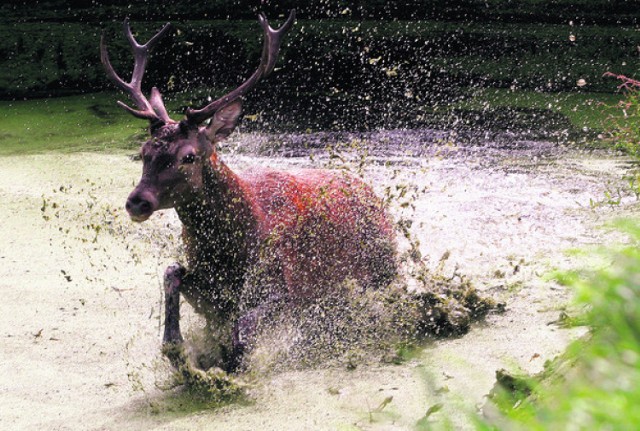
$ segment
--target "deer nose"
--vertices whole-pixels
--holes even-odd
[[[135,198],[128,199],[126,203],[126,208],[128,212],[141,213],[146,213],[150,211],[151,207],[151,203],[138,197],[133,197]]]
[[[154,211],[155,207],[153,199],[149,196],[145,196],[142,194],[135,193],[130,195],[126,202],[125,207],[131,218],[135,221],[143,221],[149,218]]]

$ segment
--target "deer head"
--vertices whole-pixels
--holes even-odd
[[[286,21],[278,30],[271,28],[264,14],[259,14],[259,21],[264,33],[264,40],[261,60],[255,72],[240,86],[201,109],[187,109],[185,118],[178,122],[170,118],[159,91],[156,87],[152,88],[149,100],[143,93],[141,87],[150,49],[170,30],[170,24],[166,25],[144,45],[140,45],[133,36],[127,19],[124,23],[124,33],[131,46],[135,60],[133,73],[130,82],[124,81],[115,71],[110,63],[103,33],[100,44],[101,60],[110,79],[131,97],[137,109],[118,101],[119,105],[136,117],[149,120],[151,138],[142,145],[141,152],[143,163],[142,179],[129,196],[126,203],[126,209],[133,220],[140,222],[146,220],[157,210],[178,206],[192,198],[203,189],[203,170],[215,157],[216,143],[224,139],[232,133],[241,113],[242,97],[262,79],[273,71],[283,36],[292,27],[296,12],[292,10]]]

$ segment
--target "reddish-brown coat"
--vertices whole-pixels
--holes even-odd
[[[259,235],[263,242],[270,238],[277,256],[281,263],[287,291],[292,298],[313,297],[327,288],[348,278],[353,278],[367,286],[387,280],[394,262],[393,250],[394,234],[382,203],[368,186],[358,179],[345,173],[323,170],[301,170],[296,172],[266,171],[250,172],[241,176],[247,196],[253,204],[258,222]]]

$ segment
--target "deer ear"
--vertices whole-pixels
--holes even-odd
[[[239,99],[228,104],[216,112],[212,118],[210,123],[206,128],[206,134],[209,140],[215,143],[225,139],[227,137],[232,133],[236,126],[237,122],[242,110],[242,103]]]

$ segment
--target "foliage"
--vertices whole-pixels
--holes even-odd
[[[619,121],[622,114],[615,107],[606,108],[604,112],[610,119],[603,118],[603,102],[607,107],[618,104],[622,96],[616,94],[596,94],[585,92],[569,92],[557,93],[516,89],[494,89],[486,88],[473,91],[456,106],[461,109],[474,110],[485,115],[485,121],[491,120],[491,116],[486,114],[492,111],[497,112],[503,110],[512,114],[512,125],[509,130],[517,130],[518,123],[522,127],[538,127],[552,131],[562,130],[569,128],[585,131],[602,131],[608,127],[608,122],[612,119]],[[525,122],[517,123],[518,115],[524,112],[531,113]]]
[[[617,88],[623,92],[623,98],[616,106],[622,115],[609,117],[610,121],[609,130],[610,135],[615,148],[622,150],[635,158],[640,159],[640,81],[628,77],[624,75],[617,75],[609,72],[604,75],[616,78],[622,82]]]
[[[427,102],[449,99],[447,89],[456,85],[507,88],[511,86],[542,91],[574,90],[578,79],[585,79],[590,91],[609,91],[601,71],[616,67],[623,73],[633,73],[640,65],[638,57],[629,53],[640,43],[640,37],[632,27],[575,25],[544,25],[508,21],[487,23],[480,22],[357,20],[346,14],[339,19],[319,20],[300,16],[283,47],[278,82],[288,83],[278,90],[287,92],[286,100],[295,99],[293,92],[340,99],[352,95],[376,99],[387,94],[396,101],[412,102],[410,94]],[[105,77],[98,59],[99,28],[106,30],[115,70],[128,71],[130,54],[120,30],[120,20],[130,13],[122,11],[99,23],[72,21],[9,23],[0,27],[0,97],[40,96],[112,88]],[[191,91],[195,88],[234,85],[252,69],[260,54],[259,28],[253,14],[240,20],[215,19],[195,13],[185,20],[174,21],[175,31],[155,50],[149,72],[149,85],[156,85],[163,91]],[[162,25],[152,17],[139,16],[132,27],[143,39]],[[169,87],[169,78],[174,75],[176,81]],[[349,97],[349,102],[357,101],[359,97]],[[156,19],[169,20],[168,15]]]
[[[590,116],[591,109],[565,112],[547,106],[508,108],[449,110],[459,102],[480,89],[541,94],[549,100],[562,92],[608,92],[612,90],[601,72],[612,68],[628,74],[640,68],[640,58],[635,53],[640,37],[634,26],[638,19],[628,2],[558,0],[551,3],[535,0],[447,1],[347,1],[329,0],[266,2],[254,0],[208,0],[178,1],[160,5],[144,1],[98,0],[91,2],[50,0],[34,8],[22,1],[6,1],[0,7],[0,99],[47,97],[112,90],[99,61],[98,46],[101,29],[106,33],[113,67],[125,76],[130,73],[131,55],[120,29],[122,18],[129,16],[136,35],[143,41],[169,19],[176,29],[155,48],[144,86],[156,85],[170,102],[174,97],[199,106],[208,95],[215,96],[238,84],[252,72],[260,55],[260,31],[255,16],[262,9],[275,22],[280,22],[288,9],[296,7],[299,19],[284,43],[278,64],[277,77],[265,81],[247,100],[244,111],[257,119],[247,125],[260,131],[359,130],[429,127],[497,127],[504,130],[526,130],[531,120],[563,131],[578,122],[571,117]],[[585,87],[575,86],[584,79]]]
[[[547,364],[545,371],[534,379],[509,377],[501,379],[512,383],[502,385],[494,399],[505,416],[493,418],[490,422],[479,425],[478,429],[518,429],[537,430],[560,429],[637,429],[640,425],[640,410],[636,409],[640,402],[640,272],[640,221],[627,221],[618,223],[618,227],[630,236],[629,244],[617,249],[608,248],[600,251],[599,257],[611,263],[601,269],[585,272],[571,272],[560,275],[560,280],[576,289],[578,304],[586,309],[585,317],[591,329],[589,336],[574,343],[564,355]]]
[[[264,10],[271,14],[285,13],[295,7],[303,17],[312,19],[341,18],[388,20],[424,19],[457,20],[477,20],[499,22],[523,22],[564,23],[568,16],[582,23],[633,24],[637,19],[637,11],[633,2],[622,0],[615,1],[599,0],[556,0],[552,2],[537,0],[432,0],[428,2],[421,0],[310,0],[303,2],[292,0],[269,1],[259,0],[196,0],[155,3],[144,0],[94,0],[90,2],[78,0],[51,0],[39,2],[38,7],[34,8],[31,3],[20,0],[4,0],[0,6],[1,15],[4,19],[36,22],[58,20],[71,20],[108,21],[114,16],[128,14],[133,18],[150,17],[155,19],[168,16],[172,19],[186,20],[201,17],[237,19],[255,15],[257,11]]]
[[[221,405],[239,399],[244,395],[245,385],[241,382],[221,369],[213,367],[205,371],[197,367],[192,361],[182,345],[176,345],[167,343],[163,345],[163,352],[172,364],[175,370],[176,384],[183,384],[187,390],[197,397],[208,402],[212,407]]]
[[[0,7],[5,18],[0,29],[0,98],[8,99],[44,97],[112,90],[98,58],[98,46],[101,29],[105,32],[113,65],[124,77],[130,73],[131,53],[121,32],[121,20],[129,15],[135,35],[143,41],[170,19],[176,28],[154,49],[144,87],[158,86],[167,100],[180,99],[186,104],[202,104],[207,96],[217,96],[249,76],[260,57],[260,29],[255,17],[258,8],[266,11],[274,23],[278,23],[287,9],[295,5],[299,12],[297,23],[285,40],[278,64],[277,75],[261,84],[246,100],[245,112],[255,119],[244,126],[263,131],[353,130],[438,127],[485,127],[513,131],[530,129],[529,121],[559,130],[573,129],[585,116],[591,123],[591,109],[556,110],[555,103],[536,103],[533,109],[516,100],[523,94],[539,94],[541,99],[555,99],[570,91],[579,97],[588,92],[612,91],[602,71],[614,67],[622,73],[632,73],[640,67],[640,58],[634,54],[640,39],[624,3],[606,4],[609,18],[614,8],[619,16],[615,26],[599,15],[602,3],[581,1],[577,6],[563,0],[550,5],[535,1],[451,2],[441,8],[413,0],[412,13],[402,12],[398,2],[369,2],[315,1],[302,5],[293,2],[211,1],[176,2],[160,6],[146,2],[109,0],[90,3],[49,1],[34,10],[18,2],[8,2]],[[504,93],[511,91],[513,104],[505,107],[498,104],[490,109],[457,107],[470,97],[479,102],[483,89]],[[548,8],[591,18],[571,23],[549,24],[558,18]],[[583,87],[575,87],[582,80],[587,84]]]

